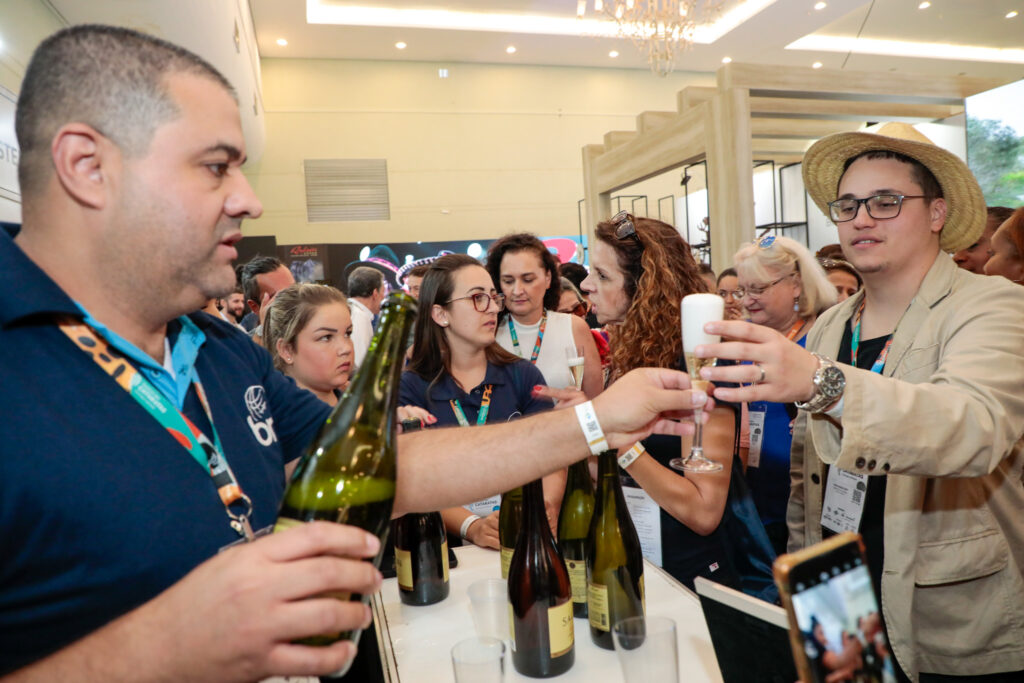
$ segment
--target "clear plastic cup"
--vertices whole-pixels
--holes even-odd
[[[679,683],[676,623],[668,617],[649,617],[637,616],[623,619],[615,623],[613,628],[615,652],[621,666],[626,683]]]
[[[473,582],[469,587],[468,592],[470,599],[473,619],[478,636],[482,638],[493,638],[504,641],[509,639],[509,603],[507,585],[506,580],[496,579],[484,579]]]
[[[505,645],[500,639],[476,637],[461,641],[452,648],[451,653],[454,674],[456,683],[503,683],[505,679]]]

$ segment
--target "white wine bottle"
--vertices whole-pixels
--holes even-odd
[[[559,513],[558,524],[558,543],[567,566],[571,581],[574,617],[587,619],[587,596],[586,551],[590,525],[594,509],[595,493],[586,458],[568,467],[566,486]]]
[[[324,424],[300,461],[286,489],[274,532],[305,522],[323,520],[359,527],[379,536],[383,550],[387,539],[396,486],[396,412],[399,383],[408,333],[416,314],[417,302],[403,293],[393,293],[384,304],[378,331],[371,342],[363,363],[333,412]],[[358,643],[360,631],[352,631],[325,634],[304,640],[304,644],[325,645],[344,638]],[[343,600],[368,600],[369,596],[344,593],[334,596]],[[379,553],[373,563],[379,567],[381,557]]]
[[[508,572],[508,592],[510,605],[512,660],[516,671],[525,676],[540,678],[557,676],[570,669],[574,663],[574,635],[572,589],[567,569],[550,529],[545,510],[541,479],[522,486],[522,526]]]
[[[616,622],[627,617],[644,615],[643,559],[640,543],[623,495],[615,450],[609,450],[600,454],[596,501],[588,538],[587,572],[588,580],[588,615],[592,640],[600,647],[610,650],[615,649],[611,629]]]
[[[501,577],[507,579],[509,565],[517,543],[521,525],[523,493],[521,486],[502,495],[499,516],[499,534]]]

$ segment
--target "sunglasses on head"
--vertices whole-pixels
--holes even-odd
[[[631,238],[635,240],[639,243],[640,242],[634,223],[634,217],[624,210],[617,213],[611,220],[615,227],[615,236],[619,241]]]

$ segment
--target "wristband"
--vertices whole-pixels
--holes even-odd
[[[481,519],[481,517],[474,514],[472,514],[465,518],[460,528],[460,537],[463,539],[467,539],[467,534],[468,530],[472,523],[476,521]]]
[[[575,406],[576,415],[588,444],[591,453],[596,456],[609,449],[610,447],[601,428],[591,401],[586,402]]]
[[[641,442],[637,442],[629,449],[617,457],[618,464],[622,469],[626,469],[646,451]]]

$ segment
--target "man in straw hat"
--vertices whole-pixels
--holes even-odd
[[[1011,283],[966,273],[947,255],[975,242],[985,226],[986,212],[980,187],[964,163],[905,124],[886,124],[875,134],[860,132],[828,136],[809,148],[803,166],[805,185],[817,205],[836,223],[844,256],[863,277],[863,291],[824,313],[809,334],[806,351],[767,327],[726,321],[707,326],[731,341],[698,348],[698,356],[750,360],[753,364],[703,370],[706,379],[749,383],[737,389],[715,389],[716,398],[731,401],[794,401],[801,410],[795,426],[792,454],[792,486],[788,516],[791,551],[843,530],[859,531],[864,537],[871,571],[898,668],[913,680],[944,680],[949,676],[988,676],[985,680],[1020,680],[1024,666],[1024,488],[1021,476],[1024,463],[1024,299]]]

